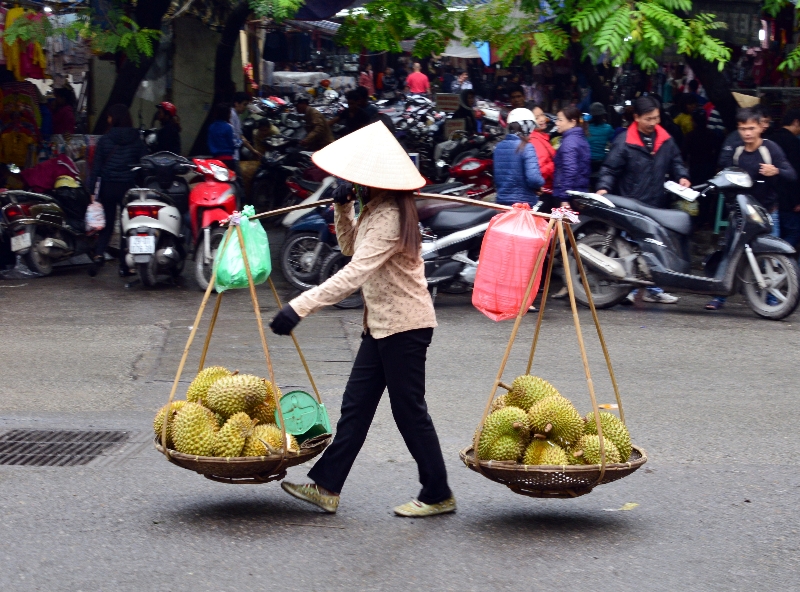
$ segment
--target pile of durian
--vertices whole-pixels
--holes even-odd
[[[583,418],[569,400],[564,397],[547,380],[529,375],[516,377],[511,386],[511,390],[493,401],[492,411],[485,421],[478,442],[478,455],[481,460],[510,461],[527,465],[595,465],[601,463],[599,438],[593,411]],[[618,417],[608,412],[600,412],[600,420],[604,439],[606,464],[625,462],[629,459],[632,449],[630,436],[626,427]]]
[[[280,453],[283,448],[281,430],[275,423],[275,386],[265,379],[252,375],[235,373],[221,366],[212,366],[199,372],[188,388],[186,400],[172,401],[167,428],[167,448],[191,455],[225,457],[257,457]],[[153,427],[156,435],[161,437],[163,425],[167,412],[166,404],[155,416]],[[287,450],[296,451],[300,448],[294,436],[287,434],[286,439]]]

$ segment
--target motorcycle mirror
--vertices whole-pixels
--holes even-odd
[[[20,167],[15,164],[11,164],[7,165],[8,170],[13,174],[19,174],[21,171]]]

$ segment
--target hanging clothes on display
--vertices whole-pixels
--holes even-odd
[[[6,61],[6,68],[13,73],[16,79],[20,81],[30,78],[43,78],[47,62],[41,44],[35,41],[27,42],[18,40],[11,45],[7,44],[4,36],[3,43],[3,51]],[[41,19],[43,15],[21,8],[8,9],[5,19],[5,28],[10,27],[18,18],[27,18],[33,20]]]

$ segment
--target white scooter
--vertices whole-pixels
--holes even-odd
[[[126,264],[131,270],[135,269],[142,284],[147,287],[155,286],[158,275],[169,275],[174,278],[182,272],[186,256],[182,234],[182,221],[179,209],[167,194],[147,188],[134,188],[127,192],[122,205],[121,232]]]

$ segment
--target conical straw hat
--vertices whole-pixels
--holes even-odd
[[[412,190],[420,188],[426,183],[409,156],[382,122],[378,121],[349,134],[313,154],[312,159],[316,165],[330,174],[354,183],[371,187],[392,190]]]
[[[760,103],[760,98],[736,92],[732,92],[732,94],[737,103],[741,108],[752,107]]]

